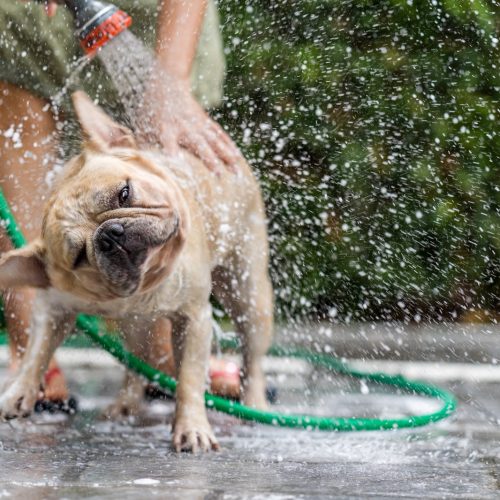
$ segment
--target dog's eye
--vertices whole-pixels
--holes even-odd
[[[126,203],[129,197],[130,193],[130,189],[128,185],[123,188],[122,189],[119,194],[119,205],[122,206]]]
[[[87,259],[86,246],[84,245],[78,254],[74,262],[73,263],[73,269],[77,269],[80,266],[85,262],[87,261]]]

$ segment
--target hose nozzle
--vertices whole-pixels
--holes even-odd
[[[64,3],[74,16],[76,29],[76,34],[85,53],[91,55],[113,38],[129,27],[132,23],[132,19],[129,15],[112,4],[98,0],[65,0]]]

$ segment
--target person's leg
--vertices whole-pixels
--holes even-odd
[[[54,137],[56,129],[54,119],[45,101],[16,86],[0,81],[0,184],[22,231],[28,240],[36,238],[40,232],[42,208],[47,192],[45,177],[47,173],[53,167],[55,141]],[[31,307],[35,290],[28,289],[4,292],[5,317],[9,334],[9,342],[11,350],[13,368],[16,367],[27,343],[27,329],[30,323]],[[64,399],[68,396],[65,381],[53,358],[47,373],[45,396],[49,399]],[[3,230],[0,234],[0,252],[6,251],[13,246]]]

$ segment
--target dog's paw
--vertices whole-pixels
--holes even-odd
[[[173,430],[173,446],[176,452],[186,451],[196,453],[199,451],[207,452],[211,450],[215,451],[219,450],[219,445],[211,429],[210,425],[206,419],[200,419],[181,418],[176,420]]]
[[[131,417],[135,417],[140,414],[141,406],[141,402],[134,398],[120,397],[106,408],[103,413],[104,418],[117,421]]]
[[[244,405],[250,408],[257,409],[255,410],[265,411],[270,410],[266,400],[265,396],[259,396],[261,395],[255,396],[245,395],[242,399]]]
[[[264,411],[268,409],[268,406],[265,393],[265,388],[264,384],[251,384],[242,391],[241,399],[244,405],[253,408]]]
[[[0,419],[6,420],[18,417],[28,417],[32,412],[40,391],[36,384],[30,383],[21,379],[17,379],[8,384],[0,397]]]

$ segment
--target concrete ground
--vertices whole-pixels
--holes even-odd
[[[210,412],[210,418],[222,447],[221,452],[195,456],[172,453],[169,444],[173,403],[145,404],[142,422],[113,423],[100,420],[99,414],[116,393],[122,372],[105,353],[95,350],[66,350],[59,354],[71,383],[72,392],[79,397],[81,409],[74,417],[36,416],[26,421],[0,424],[0,498],[46,499],[59,498],[204,498],[245,499],[332,498],[500,498],[500,372],[492,359],[500,358],[500,330],[489,327],[467,327],[465,333],[455,326],[416,329],[411,336],[388,325],[366,329],[373,332],[372,350],[362,331],[366,326],[336,331],[326,338],[337,354],[360,352],[370,361],[357,362],[366,368],[411,374],[438,383],[454,392],[460,402],[458,412],[453,418],[421,429],[363,433],[331,433],[289,430],[242,423],[230,417]],[[436,407],[433,401],[374,386],[367,387],[347,377],[331,378],[296,360],[268,360],[269,379],[279,387],[279,408],[288,411],[338,415],[389,416],[425,412]],[[415,362],[409,361],[403,344],[411,337]],[[489,363],[478,364],[482,343],[487,337],[489,351],[481,353]],[[345,338],[352,334],[349,349],[345,349]],[[0,352],[0,361],[5,358],[5,352]]]

